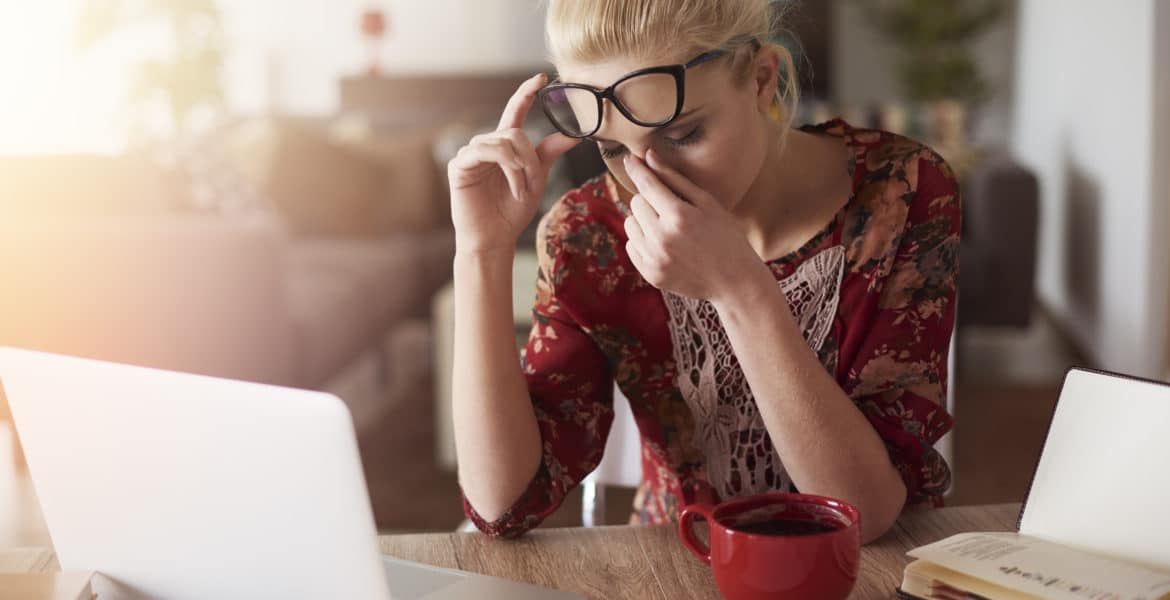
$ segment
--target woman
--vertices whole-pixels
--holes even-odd
[[[954,319],[960,204],[955,178],[941,157],[919,144],[885,132],[856,129],[841,121],[791,129],[798,94],[793,76],[780,85],[778,72],[795,73],[790,54],[768,41],[777,22],[774,5],[766,0],[551,0],[546,39],[560,80],[550,85],[541,74],[522,84],[505,109],[497,131],[474,138],[448,165],[458,252],[455,261],[454,425],[465,511],[489,535],[518,536],[552,512],[600,460],[611,421],[614,380],[631,404],[642,438],[643,482],[635,499],[635,522],[669,522],[688,503],[770,491],[798,491],[841,498],[861,509],[863,542],[880,537],[907,505],[938,505],[949,482],[949,468],[932,446],[952,425],[944,407],[947,355]],[[537,244],[540,266],[532,332],[521,360],[513,344],[510,275],[516,239],[534,217],[552,162],[584,138],[598,145],[609,171],[563,196],[540,223]],[[534,145],[519,128],[537,103],[560,131]]]

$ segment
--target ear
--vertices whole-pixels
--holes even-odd
[[[767,114],[774,99],[779,80],[778,72],[780,61],[779,49],[773,45],[766,45],[758,52],[755,61],[753,76],[755,87],[757,108],[759,112]]]

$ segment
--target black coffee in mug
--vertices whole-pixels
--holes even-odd
[[[798,536],[811,535],[830,532],[838,529],[832,525],[813,521],[793,519],[775,519],[749,523],[741,523],[730,526],[733,530],[751,534],[774,536]]]

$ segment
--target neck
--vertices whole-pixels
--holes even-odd
[[[847,187],[851,187],[846,172],[844,149],[838,140],[791,129],[782,141],[780,125],[769,122],[768,147],[757,178],[740,202],[732,209],[732,213],[742,227],[749,242],[763,260],[772,259],[798,248],[826,224],[844,199],[839,197],[843,175]]]

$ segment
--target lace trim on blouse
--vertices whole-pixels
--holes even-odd
[[[748,384],[712,303],[664,291],[680,391],[693,415],[696,429],[695,441],[705,456],[708,480],[722,498],[790,489],[791,481],[772,445]],[[845,247],[837,246],[822,251],[801,264],[794,273],[778,282],[809,346],[818,353],[829,333],[837,311],[844,268]]]

